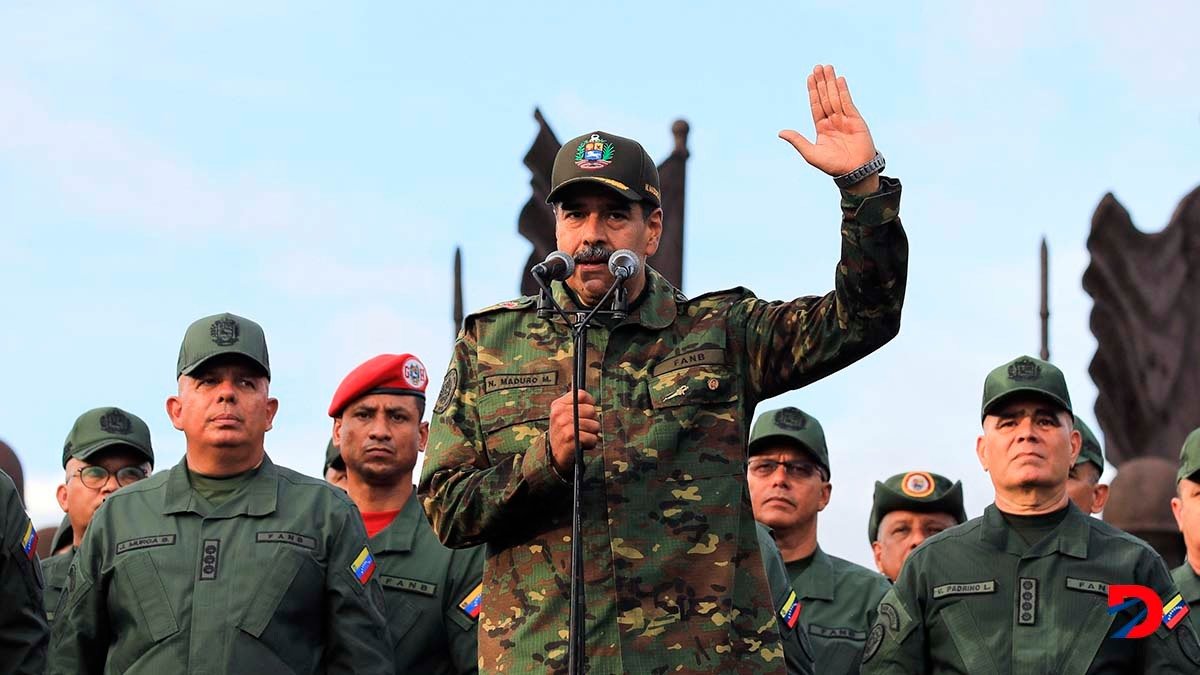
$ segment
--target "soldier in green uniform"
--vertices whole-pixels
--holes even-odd
[[[946,477],[928,471],[912,471],[892,476],[883,482],[876,482],[868,527],[868,534],[877,568],[887,579],[894,582],[909,554],[928,538],[967,520],[964,508],[961,482],[952,482]]]
[[[1087,514],[1097,514],[1103,510],[1109,496],[1109,485],[1100,482],[1104,469],[1103,450],[1097,438],[1090,428],[1076,416],[1074,423],[1081,436],[1081,449],[1078,457],[1069,474],[1067,485],[1068,496],[1080,510]]]
[[[362,513],[377,567],[376,576],[383,586],[396,672],[441,675],[477,672],[477,622],[482,592],[483,548],[448,549],[436,538],[417,500],[412,478],[418,455],[425,450],[429,427],[423,420],[427,372],[420,359],[410,354],[383,354],[368,360],[350,372],[336,390],[328,412],[333,419],[333,440],[342,450],[346,471],[345,489]]]
[[[788,675],[812,675],[814,671],[814,652],[803,623],[799,621],[802,605],[791,584],[785,564],[769,529],[761,524],[756,522],[759,547],[764,563],[767,581],[775,607],[779,608],[779,622]]]
[[[1172,510],[1185,543],[1186,557],[1182,565],[1172,570],[1172,577],[1186,602],[1200,610],[1200,429],[1192,431],[1186,439],[1180,454],[1180,465],[1177,476],[1177,495],[1171,501]],[[1190,619],[1196,629],[1200,632],[1200,613],[1193,613]]]
[[[590,331],[579,410],[583,469],[582,516],[587,659],[591,673],[701,672],[740,673],[783,672],[784,659],[745,483],[745,440],[756,403],[831,374],[878,348],[898,332],[907,268],[907,240],[898,220],[900,184],[876,173],[883,163],[842,79],[826,65],[809,77],[809,97],[818,137],[814,145],[792,130],[780,133],[814,166],[838,178],[842,193],[842,251],[831,294],[767,303],[741,287],[689,299],[644,264],[628,281],[629,316]],[[475,313],[466,319],[436,404],[419,493],[437,535],[450,547],[488,544],[479,647],[482,672],[565,669],[570,576],[572,472],[576,460],[570,389],[573,345],[569,328],[558,318],[538,318],[535,298],[527,297]],[[613,250],[632,249],[643,261],[657,250],[663,222],[656,165],[637,142],[597,131],[567,142],[556,156],[548,200],[554,208],[558,248],[576,257],[576,272],[563,284],[553,283],[553,295],[568,311],[597,304],[613,279],[605,263]]]
[[[106,672],[151,673],[393,673],[392,656],[374,562],[359,512],[342,490],[273,463],[263,448],[279,404],[269,393],[270,370],[265,337],[258,323],[225,313],[195,321],[185,332],[177,365],[178,393],[167,398],[166,408],[173,425],[184,433],[187,453],[177,466],[113,493],[95,513],[69,572],[67,593],[60,604],[52,634],[50,672],[65,675]]]
[[[1061,371],[1051,364],[1024,355],[991,371],[984,381],[981,418],[983,431],[977,442],[977,454],[995,489],[995,501],[982,516],[930,538],[910,555],[892,589],[882,601],[864,653],[862,673],[1004,673],[1196,673],[1200,667],[1200,643],[1185,617],[1188,611],[1161,558],[1146,543],[1080,511],[1067,497],[1066,480],[1081,448],[1081,435],[1074,427],[1070,397]],[[1148,617],[1157,630],[1143,639],[1125,638],[1121,630],[1140,616],[1141,602],[1109,611],[1108,592],[1112,584],[1147,586],[1171,612]]]
[[[0,572],[0,673],[18,675],[41,675],[45,669],[49,631],[42,601],[43,581],[36,549],[38,535],[24,509],[18,490],[9,475],[0,469]]]
[[[63,466],[66,473],[64,483],[57,488],[56,498],[66,514],[70,548],[65,552],[54,555],[42,561],[42,572],[46,583],[44,596],[47,619],[53,624],[57,606],[67,584],[67,573],[94,513],[105,500],[118,489],[146,478],[153,467],[154,458],[148,426],[141,418],[116,407],[103,407],[87,411],[77,418],[66,438],[63,449]]]
[[[824,432],[818,420],[798,408],[788,407],[763,413],[754,424],[748,447],[748,483],[755,519],[771,528],[784,560],[794,589],[803,607],[802,618],[815,651],[815,672],[837,674],[857,672],[868,630],[873,622],[875,609],[888,588],[887,580],[878,573],[826,553],[818,544],[818,515],[829,503],[832,490],[828,449]]]
[[[346,466],[338,447],[331,438],[327,444],[325,452],[325,460],[322,473],[327,482],[340,488],[345,489],[346,477]]]

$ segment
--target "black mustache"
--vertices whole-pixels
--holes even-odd
[[[587,264],[606,263],[609,259],[614,251],[614,249],[598,245],[588,245],[577,251],[574,257],[576,264]]]

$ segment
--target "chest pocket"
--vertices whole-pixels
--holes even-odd
[[[420,635],[418,631],[414,631],[413,627],[418,625],[422,617],[422,609],[419,604],[408,597],[410,593],[398,589],[383,582],[381,578],[384,589],[384,600],[388,621],[388,629],[394,650],[399,653],[402,641],[416,639],[416,642],[410,642],[410,646],[416,644],[425,647],[424,642],[430,637]]]
[[[527,386],[504,389],[483,394],[478,400],[477,407],[486,447],[490,455],[519,453],[528,450],[532,443],[548,431],[550,403],[561,395],[562,386]]]
[[[286,544],[274,544],[276,550],[264,564],[259,564],[252,593],[237,626],[240,631],[254,640],[250,643],[235,644],[234,654],[246,656],[250,662],[269,663],[270,659],[263,659],[260,652],[264,646],[280,661],[286,664],[295,672],[305,672],[316,665],[302,662],[317,653],[314,649],[297,649],[295,644],[318,645],[322,639],[323,622],[313,620],[312,608],[323,606],[322,590],[325,586],[323,570],[307,552]]]
[[[156,643],[178,632],[179,628],[176,619],[175,612],[171,605],[153,559],[148,552],[126,553],[114,567],[118,585],[125,588],[125,592],[135,596],[136,603],[123,603],[127,607],[136,608],[133,613],[141,615],[132,617],[137,627],[145,633],[151,643]],[[139,649],[145,645],[130,644],[131,649]]]
[[[733,364],[727,362],[727,355],[722,346],[677,350],[650,369],[649,392],[653,420],[646,446],[656,449],[660,480],[687,483],[694,479],[744,474],[744,451],[740,419],[738,374]]]

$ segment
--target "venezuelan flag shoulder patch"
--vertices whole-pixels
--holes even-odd
[[[362,585],[366,585],[372,576],[376,566],[373,557],[365,545],[350,567],[351,571],[355,577]]]
[[[1177,593],[1170,601],[1164,604],[1163,609],[1163,623],[1169,631],[1174,629],[1183,618],[1187,616],[1190,610],[1187,604],[1183,599],[1181,595]]]
[[[780,609],[779,612],[781,619],[788,629],[793,629],[798,621],[801,611],[802,605],[798,600],[794,591],[792,591],[787,600]]]
[[[32,559],[36,552],[38,537],[37,531],[33,528],[31,520],[27,525],[26,529],[21,541],[22,550],[28,559]]]
[[[477,620],[481,610],[482,590],[482,583],[480,583],[469,593],[465,596],[458,606],[461,611],[469,618],[473,620]]]

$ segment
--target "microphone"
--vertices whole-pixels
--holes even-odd
[[[544,261],[535,265],[531,269],[531,273],[546,282],[555,281],[564,281],[572,275],[575,269],[575,262],[572,257],[561,251],[556,250],[549,254]]]
[[[634,252],[628,249],[618,249],[610,257],[608,263],[609,269],[613,276],[623,281],[637,274],[641,265],[640,260]]]

